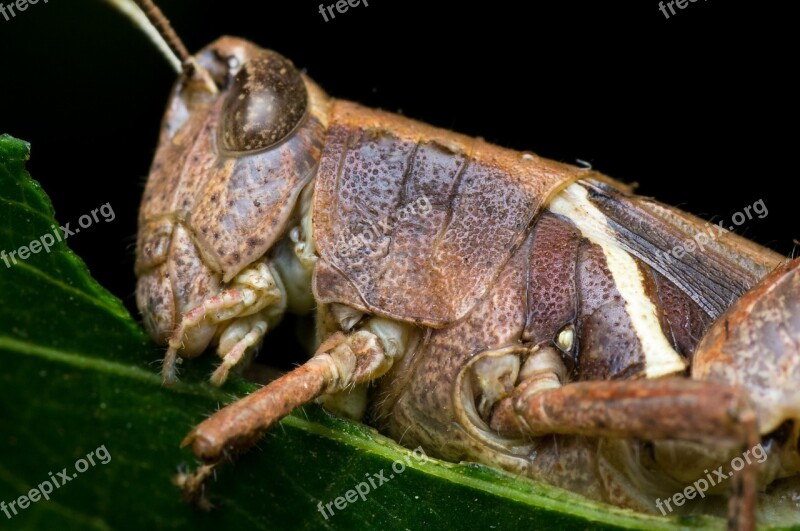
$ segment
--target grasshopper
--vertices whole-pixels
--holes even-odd
[[[134,13],[181,70],[171,96],[141,207],[137,245],[137,302],[150,336],[167,347],[161,375],[168,386],[178,378],[177,365],[215,346],[222,361],[210,379],[217,386],[248,363],[259,345],[286,312],[316,313],[317,345],[308,362],[218,412],[192,430],[184,441],[205,464],[196,474],[182,477],[184,490],[202,504],[202,485],[216,465],[251,446],[292,409],[316,399],[340,414],[366,420],[400,443],[448,461],[478,461],[560,486],[595,499],[648,512],[686,487],[718,494],[730,486],[729,526],[753,530],[758,490],[800,473],[800,264],[727,231],[713,231],[700,219],[632,192],[631,188],[589,168],[562,164],[331,97],[283,56],[236,37],[223,37],[191,56],[155,5],[145,0]],[[730,463],[736,473],[716,483],[710,473]]]

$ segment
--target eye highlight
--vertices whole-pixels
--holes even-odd
[[[307,91],[301,75],[289,60],[273,52],[264,51],[251,58],[236,75],[223,107],[223,113],[220,126],[221,145],[228,151],[251,151],[265,149],[282,141],[294,130],[305,114],[308,103]]]

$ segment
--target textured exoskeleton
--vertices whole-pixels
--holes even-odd
[[[752,528],[757,489],[800,474],[800,265],[698,218],[631,193],[629,188],[592,170],[558,163],[329,97],[282,56],[227,36],[198,53],[195,75],[183,74],[172,95],[141,208],[137,253],[138,303],[151,336],[169,346],[163,372],[167,384],[176,378],[175,364],[215,344],[223,361],[211,380],[221,385],[231,369],[241,366],[285,311],[317,312],[318,349],[306,364],[213,415],[186,437],[198,457],[212,464],[252,443],[292,408],[317,398],[336,411],[366,420],[408,447],[422,446],[430,456],[486,463],[558,485],[599,500],[654,513],[656,498],[665,498],[758,444],[768,458],[752,460],[716,492],[735,486],[730,511],[731,524]],[[206,477],[207,468],[185,482],[191,491]],[[216,87],[203,83],[197,72],[208,73]]]

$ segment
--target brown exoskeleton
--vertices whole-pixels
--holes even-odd
[[[211,381],[222,385],[231,370],[242,367],[285,311],[317,312],[318,348],[308,362],[202,422],[183,441],[209,466],[248,447],[295,407],[319,398],[330,409],[368,421],[396,440],[444,459],[477,461],[559,485],[589,497],[645,511],[724,464],[743,462],[731,479],[730,525],[743,529],[754,528],[757,489],[800,473],[800,265],[724,230],[710,232],[700,219],[631,193],[629,187],[591,170],[557,163],[330,97],[282,56],[237,38],[223,37],[191,58],[149,2],[141,2],[180,56],[185,69],[173,91],[141,208],[137,252],[137,300],[150,335],[168,347],[162,370],[165,383],[175,381],[177,363],[215,345],[222,360]],[[207,467],[184,485],[196,490]]]

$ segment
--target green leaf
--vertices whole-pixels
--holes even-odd
[[[253,386],[238,381],[220,391],[204,383],[208,363],[186,375],[175,389],[162,389],[157,371],[162,351],[154,347],[120,302],[93,280],[84,264],[61,242],[22,261],[18,249],[57,230],[53,209],[46,195],[24,169],[30,146],[6,135],[0,138],[0,251],[16,251],[16,263],[0,261],[0,501],[8,504],[63,471],[73,478],[24,510],[17,505],[11,519],[0,513],[2,528],[35,529],[375,529],[464,528],[468,529],[605,528],[668,529],[678,524],[689,527],[722,526],[721,520],[711,518],[674,520],[647,516],[593,503],[573,494],[479,466],[420,460],[366,426],[341,420],[311,406],[288,417],[236,465],[223,468],[210,489],[217,510],[207,513],[184,504],[171,480],[180,465],[196,465],[190,454],[177,446],[189,429],[222,404],[253,390]],[[317,509],[378,474],[395,476],[366,495],[325,518]],[[79,474],[76,469],[91,451],[95,462]]]

